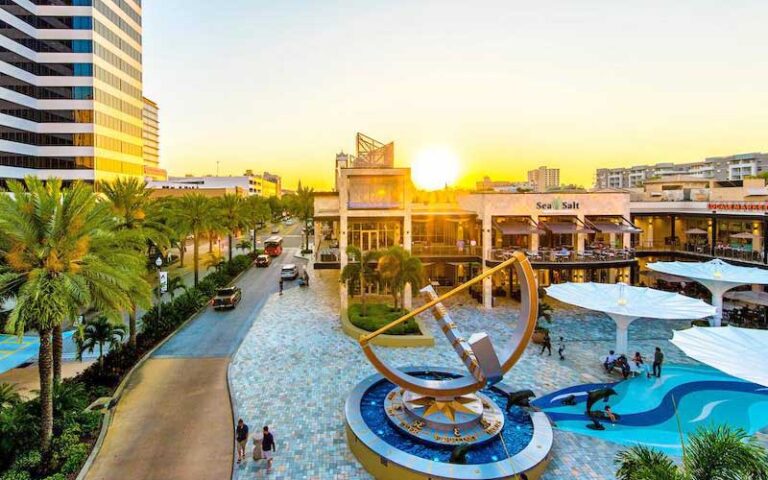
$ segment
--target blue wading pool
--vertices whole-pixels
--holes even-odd
[[[662,378],[640,376],[615,384],[593,384],[570,387],[539,398],[533,404],[545,411],[558,429],[575,432],[622,444],[630,445],[640,443],[655,447],[671,455],[681,456],[681,448],[678,421],[685,437],[700,427],[723,424],[744,429],[747,433],[752,434],[768,426],[768,388],[733,377],[707,366],[664,366]],[[592,411],[604,409],[607,404],[620,417],[616,425],[604,420],[605,431],[588,430],[587,425],[592,422],[585,415],[587,391],[608,386],[618,393],[606,403],[602,401],[595,404]],[[562,406],[562,400],[573,394],[577,404],[572,406]]]

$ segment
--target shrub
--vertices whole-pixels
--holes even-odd
[[[26,471],[10,470],[3,475],[0,480],[31,480],[32,478],[30,474]]]
[[[362,317],[362,309],[360,304],[354,304],[349,306],[348,313],[350,322],[357,327],[370,332],[374,331],[402,316],[407,311],[399,309],[394,310],[387,304],[366,304],[366,315]],[[387,334],[394,335],[408,335],[421,333],[417,324],[413,318],[387,331]]]

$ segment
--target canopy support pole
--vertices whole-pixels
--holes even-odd
[[[729,290],[744,284],[709,281],[696,280],[708,289],[711,294],[711,303],[716,309],[716,314],[710,319],[710,326],[719,327],[722,325],[723,308],[723,295]]]
[[[607,314],[613,319],[616,324],[616,344],[615,353],[620,355],[621,354],[629,355],[628,346],[628,327],[637,317],[628,316],[619,314]]]

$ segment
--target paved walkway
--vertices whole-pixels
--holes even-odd
[[[277,450],[273,472],[267,476],[264,464],[249,461],[235,469],[239,479],[265,478],[278,479],[353,479],[370,478],[348,449],[344,432],[343,409],[347,394],[360,380],[376,372],[366,360],[358,344],[341,331],[338,315],[338,272],[310,271],[313,276],[310,289],[296,289],[270,298],[233,359],[230,374],[237,411],[255,433],[265,424],[276,434]],[[597,359],[615,343],[614,323],[607,317],[558,304],[551,327],[553,339],[564,336],[567,342],[566,360],[561,362],[556,357],[540,356],[537,346],[530,346],[519,363],[504,377],[507,384],[532,389],[539,395],[570,385],[607,380]],[[614,479],[613,457],[620,447],[614,444],[557,430],[555,437],[554,458],[543,480],[582,479]],[[465,297],[450,307],[453,318],[464,333],[487,331],[501,350],[516,319],[514,306],[499,307],[489,312],[480,311],[476,302]],[[437,330],[435,322],[427,322],[438,340],[433,348],[376,349],[382,359],[397,365],[436,365],[464,369],[454,351]],[[630,327],[630,347],[649,355],[655,345],[661,345],[671,363],[685,362],[683,354],[666,341],[673,327],[680,327],[688,322],[638,320]]]
[[[114,412],[114,417],[101,450],[87,476],[87,480],[105,480],[119,478],[142,480],[165,480],[178,479],[191,480],[226,479],[230,477],[234,458],[233,421],[227,384],[227,368],[231,357],[268,297],[277,291],[280,264],[294,262],[293,254],[296,249],[289,246],[269,269],[252,268],[241,277],[237,284],[243,289],[243,299],[235,310],[224,312],[217,312],[209,308],[163,345],[136,373],[127,386]]]

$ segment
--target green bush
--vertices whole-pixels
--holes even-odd
[[[32,478],[30,474],[27,471],[11,470],[2,475],[1,480],[31,480]]]
[[[354,304],[349,307],[348,314],[350,322],[357,327],[370,332],[374,331],[395,320],[407,312],[401,309],[393,310],[389,305],[385,304],[374,303],[366,305],[366,315],[362,317],[362,309],[360,304]],[[421,333],[414,319],[410,319],[404,323],[390,329],[386,333],[392,335],[408,335]]]

